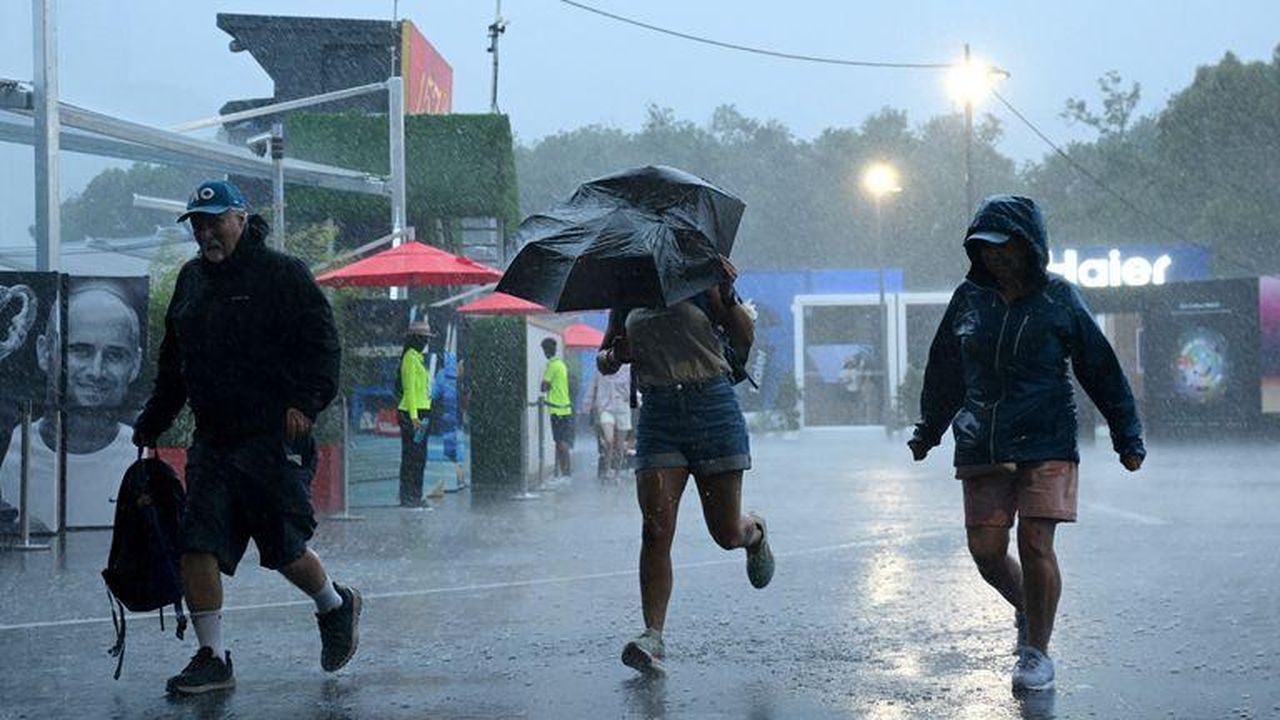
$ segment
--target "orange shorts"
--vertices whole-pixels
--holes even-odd
[[[1075,522],[1077,515],[1078,464],[1070,461],[1044,461],[1031,463],[1008,463],[989,465],[965,465],[956,468],[956,477],[963,482],[965,521],[966,527],[1012,527],[1015,515],[1028,518],[1048,519],[1065,522]]]

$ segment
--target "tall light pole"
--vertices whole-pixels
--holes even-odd
[[[501,12],[501,0],[496,0],[495,16],[494,21],[488,28],[490,43],[488,51],[492,56],[491,105],[490,113],[499,114],[498,97],[499,63],[499,38],[505,31],[507,23]]]
[[[1009,77],[1009,72],[988,63],[975,60],[972,56],[967,42],[964,46],[963,61],[952,68],[947,77],[948,91],[954,101],[962,105],[964,114],[964,149],[965,216],[967,221],[968,216],[975,208],[976,203],[973,178],[973,113],[975,105],[985,99],[994,89],[995,81]]]
[[[882,363],[883,368],[881,402],[882,421],[888,434],[890,430],[890,418],[892,411],[889,365],[889,315],[886,300],[885,275],[885,260],[886,252],[884,236],[883,209],[884,199],[889,195],[901,192],[898,171],[891,165],[885,162],[873,162],[865,168],[862,177],[863,189],[873,198],[876,220],[876,258],[878,267],[879,305],[881,324],[881,340],[883,344]]]

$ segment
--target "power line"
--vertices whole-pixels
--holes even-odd
[[[654,25],[612,13],[572,0],[560,0],[563,4],[613,20],[669,36],[726,49],[777,58],[832,65],[877,68],[939,70],[955,67],[953,63],[909,63],[854,60],[789,53],[717,40],[678,31]]]
[[[1020,121],[1070,166],[1137,216],[1181,242],[1202,247],[1208,249],[1225,262],[1251,275],[1256,274],[1256,267],[1237,260],[1224,253],[1222,249],[1188,237],[1137,205],[1124,195],[1113,188],[1065,151],[1019,110],[1007,99],[997,91],[992,90],[992,94],[1004,105],[1006,109]]]

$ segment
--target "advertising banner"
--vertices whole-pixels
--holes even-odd
[[[66,527],[110,527],[114,517],[114,497],[123,473],[137,456],[131,441],[132,423],[146,391],[138,383],[145,360],[148,292],[148,278],[112,278],[70,277],[66,301],[66,339],[59,339],[55,315],[50,315],[35,343],[41,396],[52,397],[56,374],[56,350],[61,340],[66,391],[63,398],[66,478]],[[33,421],[30,448],[29,514],[34,527],[56,531],[58,523],[56,408],[46,401]],[[0,494],[10,505],[16,503],[20,480],[20,437],[12,432],[0,470]]]
[[[1253,280],[1224,280],[1171,286],[1150,304],[1144,319],[1143,365],[1147,413],[1144,419],[1153,429],[1214,430],[1250,427],[1256,423],[1259,405],[1258,360],[1258,307],[1257,286]]]
[[[1280,414],[1280,276],[1260,277],[1259,286],[1260,361],[1262,413]]]
[[[56,370],[57,273],[0,272],[0,532],[16,532],[19,489],[20,458],[11,448],[20,446],[20,425],[27,403],[34,403],[34,412],[41,412],[51,393],[51,370]],[[42,474],[33,470],[30,477],[31,493],[40,487],[51,497],[56,484],[55,468],[49,467]],[[52,528],[38,521],[32,521],[33,531],[42,532]]]
[[[453,71],[449,64],[413,24],[407,20],[401,22],[401,74],[405,82],[405,114],[449,114],[452,108],[452,87]]]

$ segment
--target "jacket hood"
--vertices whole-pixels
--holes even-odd
[[[972,264],[967,278],[982,285],[995,285],[995,280],[983,263],[977,250],[977,245],[981,240],[971,239],[977,233],[997,233],[1008,236],[1020,236],[1026,239],[1037,256],[1039,273],[1043,278],[1047,278],[1047,267],[1049,262],[1048,237],[1043,215],[1034,201],[1024,195],[1000,194],[987,197],[976,212],[964,236],[964,246]]]

